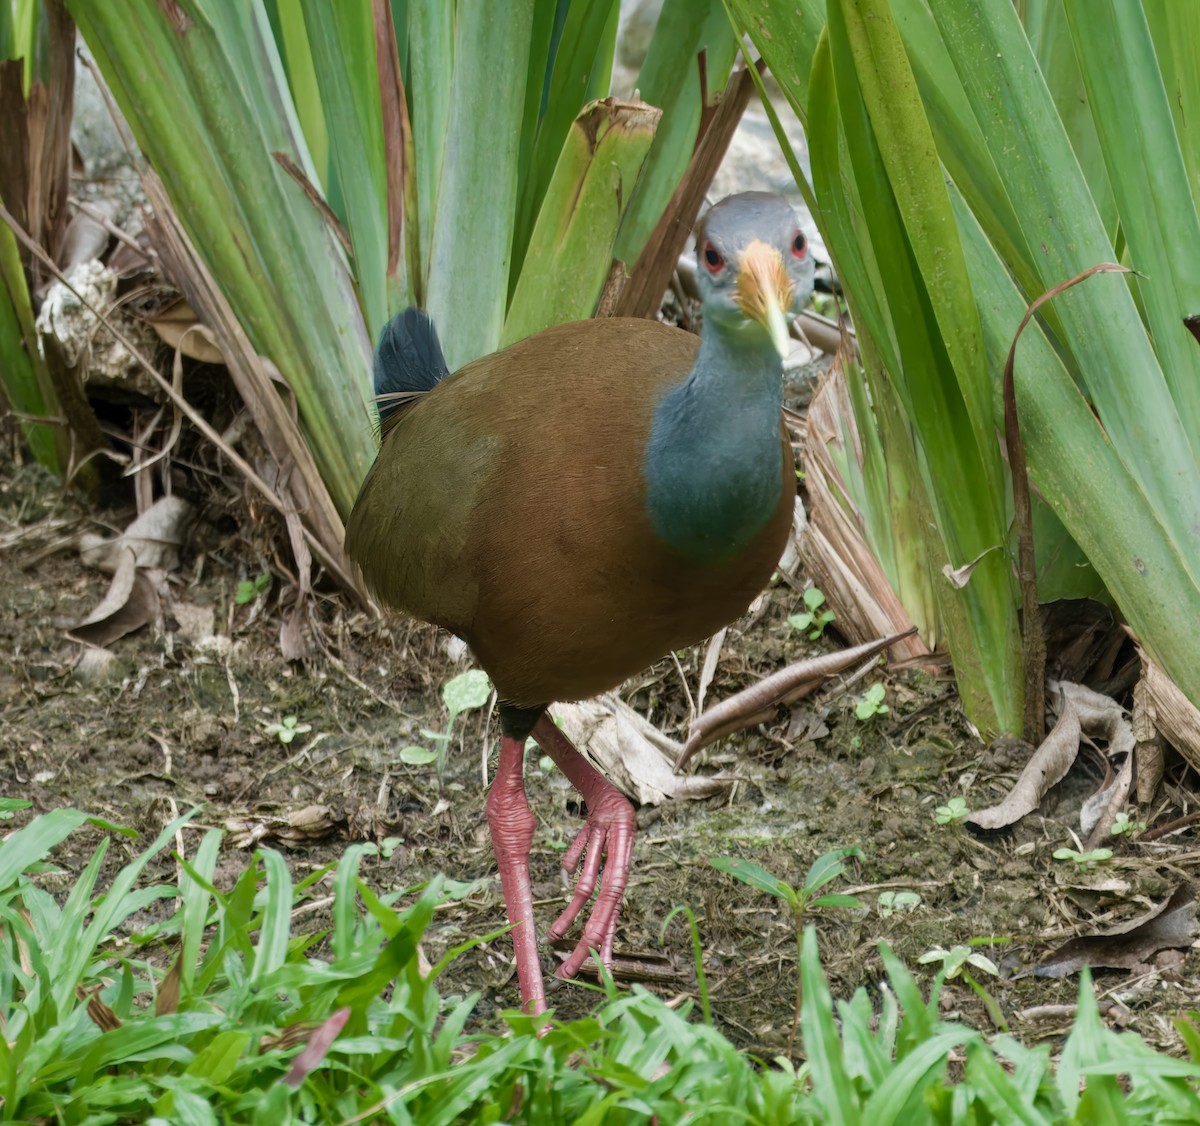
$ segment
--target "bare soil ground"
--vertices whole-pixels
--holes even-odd
[[[331,594],[315,601],[308,616],[311,660],[289,665],[279,655],[281,580],[249,606],[234,603],[235,585],[271,561],[246,512],[211,520],[170,581],[174,603],[211,607],[225,650],[188,642],[168,602],[160,628],[139,630],[112,645],[120,663],[102,683],[82,683],[75,671],[81,648],[64,634],[101,599],[109,578],[84,567],[69,542],[82,530],[124,527],[128,512],[91,513],[63,497],[37,469],[13,465],[10,444],[0,463],[0,794],[32,799],[35,812],[70,804],[153,835],[176,811],[204,807],[182,836],[187,848],[205,827],[240,827],[226,838],[219,878],[229,884],[246,863],[254,838],[283,851],[297,880],[335,861],[352,839],[389,840],[390,858],[367,858],[363,875],[380,890],[415,885],[439,872],[459,881],[482,881],[471,895],[438,911],[426,945],[432,961],[448,947],[502,926],[503,912],[484,815],[482,712],[463,717],[441,786],[434,765],[406,766],[396,752],[446,721],[439,688],[464,666],[449,659],[446,636],[414,623],[375,623]],[[1102,871],[1080,874],[1050,856],[1069,839],[1082,798],[1100,779],[1080,767],[1013,834],[982,841],[960,827],[936,825],[933,810],[955,794],[979,808],[999,799],[1027,758],[1021,747],[984,748],[964,720],[950,680],[925,674],[887,675],[889,714],[860,723],[850,695],[821,697],[789,720],[719,743],[707,760],[737,771],[741,781],[722,798],[645,810],[617,947],[666,956],[667,976],[651,986],[672,997],[696,988],[687,927],[678,916],[660,942],[663,919],[681,902],[697,912],[715,1018],[734,1041],[771,1056],[784,1050],[792,1023],[795,975],[793,923],[782,906],[711,868],[714,856],[748,857],[796,885],[814,859],[833,847],[857,845],[865,855],[837,890],[858,894],[862,909],[816,912],[823,958],[835,997],[878,988],[883,975],[877,946],[884,940],[927,982],[933,968],[916,966],[922,953],[974,940],[1003,969],[1000,979],[979,975],[1014,1031],[1026,1042],[1059,1035],[1068,1025],[1078,983],[1017,974],[1051,946],[1117,911],[1133,914],[1192,876],[1199,857],[1186,833],[1168,845],[1113,844],[1117,855]],[[1169,1019],[1196,1005],[1196,954],[1178,966],[1097,976],[1110,1019],[1133,1028],[1158,1047],[1181,1050]],[[801,607],[798,593],[777,585],[758,620],[733,627],[709,699],[720,698],[815,647],[785,621]],[[561,776],[538,768],[531,754],[527,787],[540,823],[532,859],[542,927],[562,908],[559,858],[580,824],[578,806]],[[475,1020],[485,1025],[518,998],[503,937],[459,958],[442,979],[445,993],[482,992]],[[625,698],[677,735],[687,715],[676,665],[667,660],[627,687]],[[946,1011],[986,1029],[992,1023],[974,991],[955,980],[944,994]],[[101,833],[91,829],[69,840],[57,857],[69,874],[83,866]],[[580,986],[560,985],[550,1002],[568,1017],[586,1011],[595,997]],[[921,896],[916,909],[888,914],[880,893],[904,889]],[[311,727],[286,745],[266,728],[289,714]],[[311,830],[278,831],[289,815],[320,806]],[[295,920],[300,930],[320,930],[324,916],[316,909]],[[108,862],[118,866],[136,847],[117,838]],[[693,651],[681,663],[694,684],[700,658]],[[175,876],[166,859],[150,876]]]

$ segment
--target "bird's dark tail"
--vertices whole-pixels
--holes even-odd
[[[432,389],[448,372],[435,327],[429,316],[414,306],[410,306],[392,318],[383,329],[374,357],[374,386],[381,426],[384,433],[396,422],[404,408]]]

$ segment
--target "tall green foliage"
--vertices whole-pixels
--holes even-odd
[[[646,127],[600,130],[608,145],[598,162],[579,159],[572,123],[588,98],[607,92],[616,30],[617,0],[526,0],[504,5],[462,0],[341,0],[336,4],[305,0],[179,0],[175,3],[67,0],[72,12],[195,245],[259,351],[272,360],[296,393],[302,422],[334,501],[345,514],[372,456],[370,348],[389,316],[414,301],[434,316],[452,368],[541,323],[527,311],[542,303],[559,319],[588,316],[595,305],[623,219],[635,207],[637,233],[620,233],[625,255],[634,256],[673,191],[694,140],[699,112],[697,91],[679,96],[674,84],[645,175]],[[723,87],[733,60],[734,38],[714,1],[703,32],[657,41],[644,77],[695,75],[694,48],[709,42],[709,90]],[[531,244],[541,238],[534,274],[522,274]],[[612,172],[601,188],[600,167]]]
[[[848,290],[855,321],[916,438],[921,481],[937,515],[938,537],[950,563],[959,568],[990,548],[959,596],[943,591],[942,606],[963,608],[962,629],[946,621],[965,703],[979,726],[1017,730],[1020,677],[1006,477],[997,455],[1002,362],[1027,301],[1097,262],[1122,260],[1140,272],[1132,281],[1103,274],[1057,298],[1023,337],[1017,357],[1017,392],[1032,478],[1044,503],[1036,515],[1040,575],[1048,594],[1094,593],[1093,569],[1148,647],[1194,700],[1200,700],[1200,637],[1178,625],[1200,615],[1200,465],[1197,455],[1200,354],[1182,319],[1200,308],[1200,277],[1193,252],[1197,231],[1196,145],[1181,109],[1200,100],[1197,67],[1175,48],[1197,21],[1186,5],[1029,0],[1027,4],[966,5],[950,0],[806,0],[800,21],[777,0],[730,0],[730,6],[808,122],[815,212]],[[875,426],[881,406],[860,400],[860,425]]]

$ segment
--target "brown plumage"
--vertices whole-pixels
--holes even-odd
[[[530,733],[587,801],[587,822],[563,861],[569,873],[581,867],[574,897],[548,933],[562,936],[599,888],[577,946],[558,971],[571,977],[594,949],[610,965],[618,912],[629,872],[635,825],[632,807],[571,745],[544,712],[552,701],[582,699],[612,688],[669,651],[702,639],[740,614],[768,579],[782,551],[793,511],[795,483],[791,453],[780,417],[780,357],[787,347],[785,312],[811,292],[812,264],[791,208],[777,197],[748,192],[711,208],[697,241],[705,325],[701,338],[653,322],[625,319],[583,321],[554,327],[448,375],[431,323],[414,309],[399,315],[386,328],[375,359],[384,441],[347,524],[346,548],[381,601],[462,636],[498,689],[503,739],[487,814],[513,934],[523,1004],[533,1012],[545,1007],[527,858],[536,823],[522,789],[525,742]]]
[[[615,319],[560,325],[468,365],[407,408],[394,425],[363,488],[347,530],[347,548],[380,600],[409,614],[442,626],[466,640],[505,701],[525,707],[561,700],[584,699],[614,687],[673,649],[701,640],[744,611],[778,561],[790,524],[795,481],[791,452],[781,425],[779,443],[780,500],[775,516],[746,551],[722,566],[694,565],[655,535],[646,514],[643,458],[655,410],[664,393],[692,370],[699,341],[691,334],[644,320]],[[582,356],[602,356],[602,365],[572,363]]]

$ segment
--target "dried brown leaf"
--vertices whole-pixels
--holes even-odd
[[[175,961],[161,983],[155,998],[155,1016],[174,1014],[178,1009],[182,978],[182,959],[177,956]]]
[[[713,706],[694,720],[690,726],[688,739],[676,760],[674,770],[679,771],[696,752],[721,737],[771,719],[779,705],[793,702],[835,677],[908,637],[909,633],[899,633],[844,650],[801,661],[787,667]]]
[[[640,804],[659,804],[666,800],[708,797],[727,788],[735,779],[728,774],[678,776],[672,769],[681,745],[665,736],[621,700],[611,694],[578,703],[555,705],[554,714],[569,739],[595,763],[617,787]]]
[[[1036,809],[1047,791],[1065,776],[1078,755],[1081,732],[1078,715],[1069,697],[1065,699],[1059,720],[1033,756],[1008,795],[997,805],[971,814],[967,821],[987,830],[994,830],[1009,826]]]
[[[312,1032],[304,1049],[295,1058],[291,1069],[282,1081],[295,1088],[299,1087],[306,1076],[320,1064],[351,1015],[351,1008],[343,1008],[334,1013]]]
[[[1196,907],[1191,890],[1182,884],[1163,902],[1138,918],[1092,935],[1071,939],[1056,950],[1031,971],[1037,976],[1066,977],[1086,965],[1096,968],[1136,970],[1145,965],[1162,949],[1188,949],[1197,938]]]
[[[178,565],[178,550],[194,517],[194,510],[188,502],[177,496],[168,496],[162,498],[129,525],[121,536],[111,540],[88,532],[80,537],[81,556],[85,564],[107,571],[113,571],[120,565],[126,550],[132,551],[137,566],[174,570]]]
[[[186,301],[180,300],[146,321],[164,343],[194,360],[212,364],[224,364],[224,357],[211,331],[199,321],[195,313]]]
[[[102,648],[123,636],[156,620],[160,612],[158,595],[149,579],[138,569],[137,558],[133,550],[127,546],[121,550],[108,592],[87,618],[69,631],[69,637]]]

